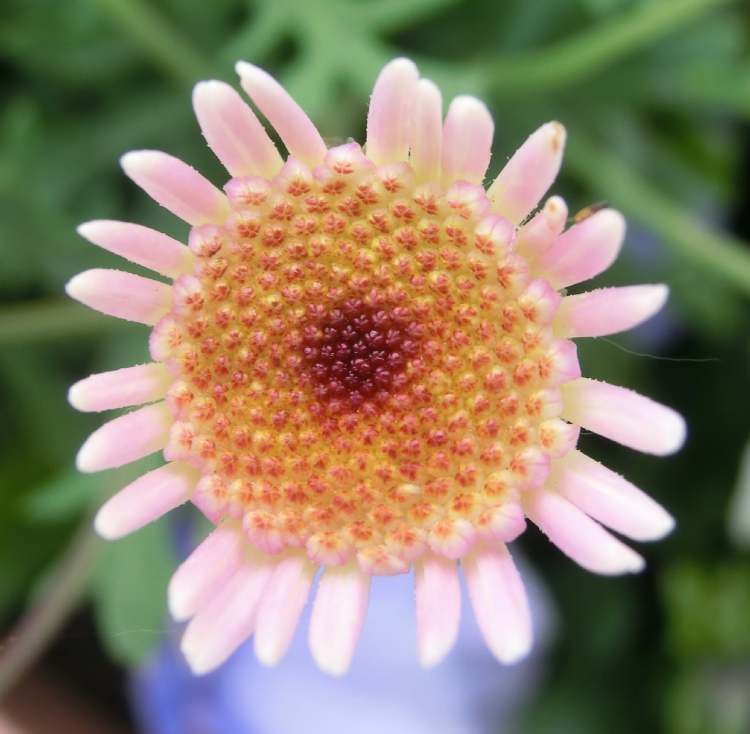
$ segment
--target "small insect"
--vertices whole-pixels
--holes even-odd
[[[579,223],[587,219],[600,210],[607,208],[608,202],[604,201],[600,201],[583,208],[576,213],[573,218],[574,223]]]

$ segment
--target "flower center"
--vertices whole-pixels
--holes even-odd
[[[381,405],[386,404],[392,387],[403,388],[407,379],[404,372],[407,361],[417,354],[419,327],[405,319],[404,310],[378,309],[369,306],[359,299],[350,299],[324,312],[318,324],[312,324],[305,328],[302,352],[303,365],[300,371],[300,384],[310,384],[317,401],[335,414],[343,410],[356,411],[368,400]]]
[[[361,564],[376,573],[399,570],[428,545],[449,555],[460,556],[478,533],[496,530],[509,497],[539,478],[565,438],[567,424],[560,422],[560,357],[549,325],[559,297],[546,284],[531,280],[525,263],[511,248],[512,227],[494,215],[480,186],[418,184],[406,163],[375,168],[353,144],[331,150],[325,164],[312,173],[290,159],[276,180],[231,180],[226,188],[233,211],[223,227],[195,227],[189,240],[197,262],[194,275],[176,281],[173,311],[153,330],[152,351],[169,366],[176,378],[168,399],[177,419],[166,453],[168,458],[190,461],[204,473],[195,500],[215,521],[229,515],[240,519],[251,541],[270,553],[304,544],[312,557],[326,564],[344,562],[356,554]]]

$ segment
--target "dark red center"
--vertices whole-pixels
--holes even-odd
[[[347,301],[318,315],[316,322],[306,329],[302,350],[304,372],[309,376],[314,394],[320,404],[337,412],[348,408],[356,410],[367,401],[384,402],[398,388],[406,383],[405,367],[409,359],[416,353],[418,346],[416,329],[409,319],[408,309],[371,307],[356,299]]]

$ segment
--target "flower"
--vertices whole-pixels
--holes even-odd
[[[78,230],[92,242],[174,280],[170,284],[115,270],[90,270],[71,279],[68,294],[105,314],[153,326],[149,343],[153,362],[89,377],[70,388],[70,403],[84,411],[148,404],[102,425],[78,452],[77,466],[88,473],[122,465],[162,449],[168,463],[127,486],[100,509],[95,526],[104,537],[119,538],[190,499],[217,527],[176,572],[169,586],[169,607],[176,620],[189,620],[181,648],[197,674],[215,669],[252,633],[259,660],[275,664],[288,648],[318,569],[323,568],[312,611],[308,638],[314,659],[327,673],[342,674],[350,664],[367,608],[371,576],[415,572],[418,655],[427,667],[443,658],[456,639],[460,614],[459,559],[477,621],[490,651],[505,664],[524,658],[532,645],[532,627],[524,587],[507,547],[531,519],[563,552],[592,572],[616,574],[641,570],[643,559],[601,526],[638,540],[658,539],[673,527],[671,516],[639,489],[575,449],[580,426],[648,454],[667,455],[683,444],[684,422],[674,411],[624,388],[581,377],[574,339],[628,329],[658,311],[668,295],[664,285],[645,285],[562,295],[565,288],[599,274],[615,259],[625,234],[622,215],[605,208],[566,229],[566,203],[554,195],[532,214],[558,172],[566,136],[562,124],[547,123],[529,137],[486,191],[482,184],[489,162],[494,123],[484,104],[470,96],[454,98],[443,123],[440,92],[405,58],[383,68],[371,96],[365,149],[354,142],[328,149],[311,121],[272,76],[244,61],[236,65],[242,86],[290,152],[285,162],[252,111],[229,85],[214,80],[196,85],[192,101],[205,139],[232,176],[222,193],[190,166],[160,151],[126,153],[121,162],[126,174],[159,203],[191,225],[187,247],[139,224],[91,221]]]

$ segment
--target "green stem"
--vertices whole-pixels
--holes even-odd
[[[606,20],[570,38],[565,39],[543,49],[530,51],[512,58],[499,59],[486,67],[486,81],[493,92],[535,92],[572,85],[597,74],[618,60],[654,43],[660,39],[695,21],[708,12],[734,0],[651,0],[640,4],[629,11],[613,15]]]
[[[183,38],[157,10],[153,5],[141,0],[88,0],[91,4],[107,13],[127,35],[131,37],[166,74],[181,84],[191,84],[209,74],[212,65],[195,50],[187,39]]]
[[[9,346],[33,342],[58,340],[71,337],[83,336],[109,331],[116,328],[122,328],[122,322],[109,319],[76,303],[59,300],[50,300],[26,304],[7,306],[0,311],[0,346]]]
[[[91,517],[87,515],[72,540],[66,552],[41,596],[0,646],[0,701],[43,651],[74,609],[88,583],[100,541],[92,529]]]
[[[642,178],[616,156],[589,142],[585,142],[579,137],[569,141],[566,152],[566,163],[575,176],[604,198],[621,208],[652,231],[679,256],[714,273],[746,294],[750,295],[750,247],[744,241],[708,228],[696,217],[676,204],[672,200]]]

